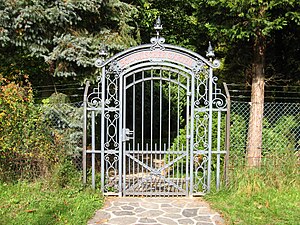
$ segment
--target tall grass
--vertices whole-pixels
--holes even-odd
[[[299,159],[299,154],[294,152],[280,153],[273,152],[265,155],[260,168],[247,168],[243,162],[237,163],[230,173],[230,181],[228,187],[218,192],[212,193],[205,198],[217,209],[223,214],[229,224],[259,224],[292,224],[290,225],[298,224],[300,220],[300,198]]]
[[[69,160],[66,159],[56,166],[49,177],[45,177],[29,182],[24,180],[17,182],[4,183],[0,181],[0,224],[25,225],[39,225],[43,224],[52,225],[65,224],[84,225],[93,215],[95,211],[103,205],[103,197],[99,190],[93,190],[89,188],[83,187],[80,180],[81,174],[72,164]]]

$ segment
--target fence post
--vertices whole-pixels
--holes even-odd
[[[223,83],[226,95],[227,101],[227,107],[226,120],[225,129],[226,127],[225,140],[225,145],[226,151],[224,165],[224,174],[225,184],[227,187],[229,182],[228,177],[228,173],[229,159],[230,141],[230,118],[231,102],[230,95],[227,84],[225,82]]]
[[[82,158],[83,176],[83,184],[86,184],[87,180],[86,165],[86,158],[87,142],[86,144],[87,136],[87,97],[88,91],[90,84],[90,83],[88,80],[86,83],[83,100],[83,111],[84,109],[83,116],[83,147]]]

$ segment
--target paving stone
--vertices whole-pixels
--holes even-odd
[[[128,206],[136,207],[140,207],[140,204],[137,202],[132,202],[134,203],[129,203]]]
[[[177,214],[167,213],[168,214],[164,214],[164,217],[168,218],[175,219],[183,218],[181,214]]]
[[[156,223],[158,222],[154,219],[149,218],[145,217],[147,218],[140,218],[138,221],[138,222],[143,223]]]
[[[171,208],[173,207],[169,204],[161,204],[161,208]]]
[[[140,205],[141,207],[149,209],[159,209],[159,205],[158,204],[154,204],[150,202],[141,202]]]
[[[113,214],[117,216],[134,215],[135,214],[131,211],[114,211]]]
[[[110,224],[119,225],[135,224],[133,223],[137,222],[138,218],[134,217],[116,217],[118,218],[113,218],[109,220],[109,222]]]
[[[212,220],[210,216],[197,216],[193,218],[197,221],[206,222],[211,222]]]
[[[180,199],[179,199],[176,201],[172,202],[172,206],[173,204],[174,206],[182,208],[185,207],[186,203],[186,202]]]
[[[161,210],[167,213],[180,214],[181,214],[182,210],[181,208],[173,207],[168,207],[170,208],[165,207],[163,208],[161,208]]]
[[[209,207],[209,204],[205,202],[201,201],[192,201],[194,202],[187,203],[186,206],[187,208],[202,207]]]
[[[216,225],[220,225],[225,224],[225,223],[224,219],[219,215],[217,214],[212,217],[212,221],[215,222]]]
[[[190,219],[179,219],[178,222],[179,224],[190,225],[194,225],[194,221]]]
[[[164,212],[160,210],[149,210],[138,214],[139,217],[156,217],[162,215]]]
[[[167,218],[163,217],[159,217],[158,216],[157,221],[163,224],[172,225],[177,225],[177,221],[176,223],[174,220]]]
[[[133,211],[136,213],[140,213],[146,211],[146,209],[142,208],[137,208]]]
[[[193,217],[197,216],[198,209],[196,208],[190,208],[188,209],[184,209],[182,213],[183,216],[188,217]]]
[[[170,203],[172,200],[169,198],[152,198],[149,200],[153,203]]]
[[[198,209],[198,214],[213,214],[211,209],[210,209],[206,207],[202,207]]]
[[[211,222],[197,222],[196,225],[215,225]]]
[[[121,203],[136,203],[137,202],[137,198],[135,197],[123,197],[121,198],[117,198],[118,200],[117,201]]]
[[[125,202],[121,202],[118,201],[111,203],[115,206],[123,206],[129,203]]]
[[[104,210],[110,212],[117,211],[123,210],[119,207],[118,207],[113,206],[113,207],[107,208]]]
[[[124,210],[134,210],[134,207],[132,206],[124,205],[126,206],[122,206],[120,207]]]

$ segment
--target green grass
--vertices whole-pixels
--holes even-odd
[[[206,199],[211,202],[214,208],[219,210],[225,218],[228,224],[267,225],[268,224],[273,225],[278,224],[288,224],[293,225],[300,224],[300,199],[299,188],[292,187],[290,188],[280,190],[272,189],[264,189],[250,195],[238,193],[233,191],[222,191],[218,193],[210,195]]]
[[[86,224],[89,218],[91,218],[95,211],[101,207],[103,203],[103,199],[101,196],[99,191],[95,191],[78,187],[66,186],[68,187],[60,187],[47,182],[38,181],[36,182],[21,182],[13,184],[0,183],[0,224],[18,224],[39,225],[43,224],[47,225],[58,224],[69,224],[73,225],[82,224]]]
[[[216,209],[225,217],[227,224],[264,225],[295,225],[300,224],[300,194],[299,165],[296,157],[290,155],[284,157],[280,161],[276,156],[276,163],[272,158],[271,162],[266,163],[259,169],[252,169],[240,167],[238,170],[237,167],[231,175],[231,183],[228,188],[220,191],[211,193],[205,197],[212,205]]]

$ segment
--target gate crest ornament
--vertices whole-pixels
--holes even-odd
[[[210,42],[207,54],[208,59],[187,49],[165,43],[165,39],[159,35],[162,28],[160,17],[155,24],[156,36],[150,39],[150,43],[131,48],[115,55],[106,61],[96,59],[95,66],[100,69],[102,74],[96,88],[89,90],[89,84],[86,85],[84,101],[83,181],[87,183],[87,168],[91,168],[91,182],[93,187],[100,186],[104,195],[135,196],[185,196],[202,195],[210,191],[213,177],[216,182],[216,188],[220,187],[220,178],[221,160],[226,152],[224,148],[224,142],[221,138],[224,132],[222,125],[227,108],[225,97],[217,86],[217,77],[213,77],[213,69],[219,67],[220,62],[213,59],[214,53]],[[100,178],[96,181],[96,172],[100,172]]]

